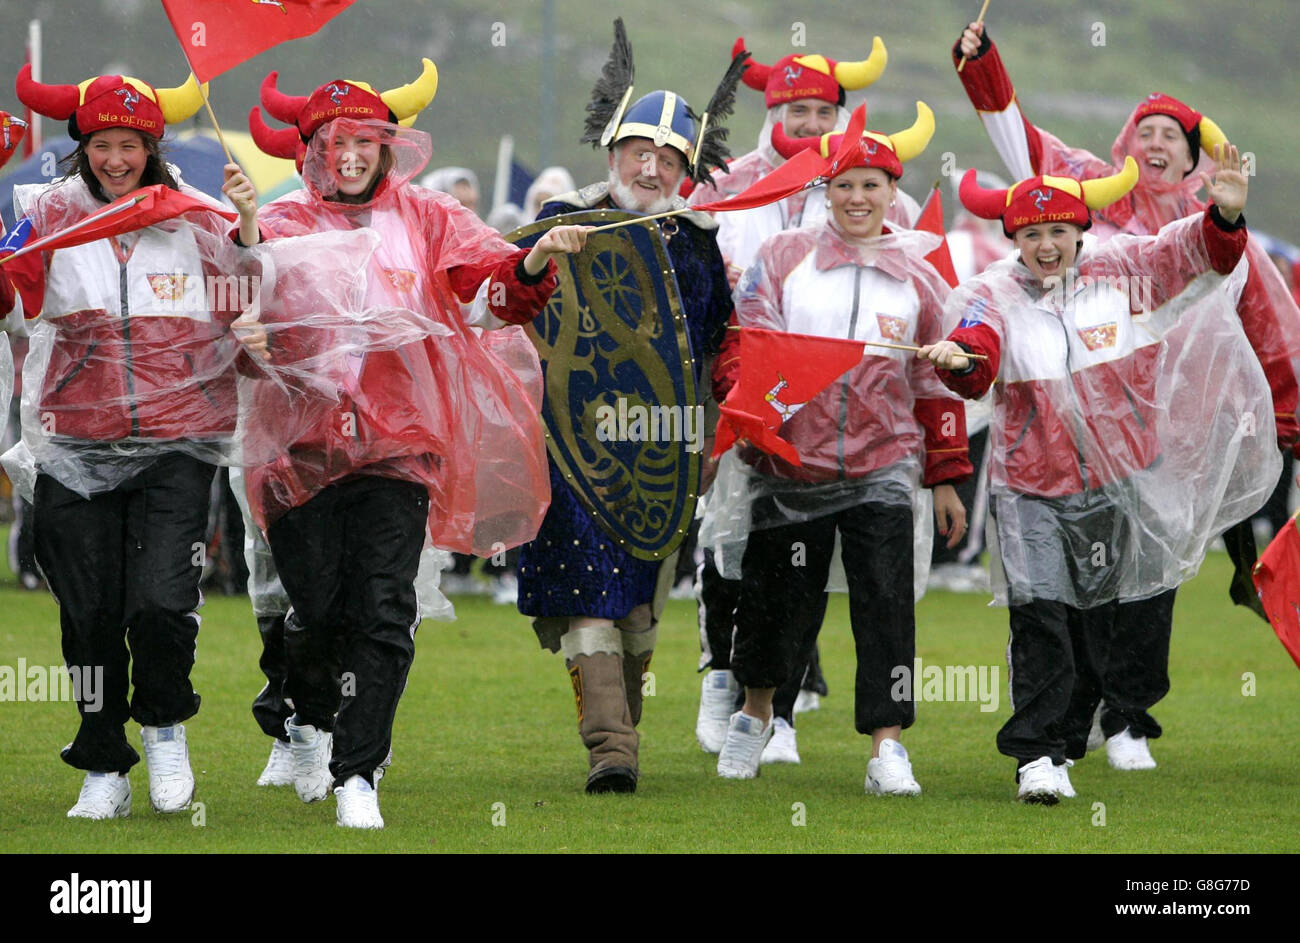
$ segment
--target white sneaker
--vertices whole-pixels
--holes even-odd
[[[877,795],[921,795],[921,787],[914,777],[907,751],[901,743],[892,739],[886,739],[881,742],[877,757],[869,759],[865,784],[866,792]]]
[[[1069,778],[1068,771],[1075,763],[1067,758],[1064,764],[1053,767],[1056,782],[1055,783],[1056,792],[1063,798],[1076,798],[1077,794]]]
[[[67,817],[101,820],[129,816],[131,809],[131,792],[129,779],[121,773],[87,772],[77,802],[67,813]]]
[[[264,769],[257,781],[256,786],[287,786],[293,784],[294,762],[294,756],[289,744],[274,738],[270,756]]]
[[[773,736],[763,751],[760,758],[760,764],[784,763],[797,764],[801,762],[797,749],[796,730],[784,718],[776,717],[773,723]]]
[[[1110,766],[1118,770],[1143,770],[1156,768],[1157,764],[1150,752],[1146,737],[1133,737],[1129,732],[1129,728],[1125,729],[1107,739],[1105,743]]]
[[[773,734],[773,723],[764,724],[760,719],[738,711],[730,716],[724,743],[717,762],[717,773],[721,778],[742,779],[752,779],[758,777],[761,755]]]
[[[304,802],[323,800],[327,797],[332,781],[329,766],[332,744],[332,734],[309,725],[296,726],[291,718],[285,722],[294,762],[293,783],[298,797]]]
[[[1035,804],[1052,805],[1059,803],[1060,795],[1058,788],[1058,775],[1050,757],[1043,756],[1019,768],[1019,785],[1017,799],[1022,802]]]
[[[187,809],[192,801],[195,783],[189,760],[185,728],[181,723],[165,727],[143,726],[141,732],[149,780],[150,804],[159,813],[171,813]]]
[[[1086,745],[1086,752],[1092,752],[1100,748],[1105,744],[1106,740],[1101,724],[1101,716],[1105,706],[1104,700],[1098,704],[1094,714],[1090,730]]]
[[[376,789],[360,775],[353,775],[341,786],[334,789],[337,802],[337,825],[344,827],[366,829],[384,829],[384,822],[379,809]]]
[[[815,691],[800,690],[793,706],[793,713],[796,714],[814,711],[820,709],[820,697]]]
[[[374,782],[376,787],[382,780],[386,774],[387,768],[391,765],[393,758],[393,750],[390,748],[385,759],[374,771]]]
[[[740,685],[730,670],[711,670],[703,677],[700,706],[697,717],[696,737],[701,749],[706,753],[719,754],[727,735],[729,721],[740,693]]]

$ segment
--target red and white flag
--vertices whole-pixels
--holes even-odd
[[[1253,579],[1269,621],[1282,644],[1300,668],[1300,532],[1297,528],[1297,517],[1292,517],[1263,552],[1253,570]]]
[[[205,82],[280,43],[314,34],[327,22],[351,6],[354,0],[162,0],[164,8],[198,81]]]
[[[809,401],[862,359],[865,344],[859,341],[796,334],[756,328],[741,328],[739,342],[739,375],[720,410],[722,415],[716,433],[714,457],[720,456],[739,439],[745,439],[764,451],[776,455],[797,466],[802,464],[796,448],[778,434],[781,426]]]

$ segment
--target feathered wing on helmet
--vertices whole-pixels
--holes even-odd
[[[587,116],[581,143],[590,143],[594,146],[607,146],[617,128],[619,119],[626,108],[631,94],[634,75],[633,53],[621,17],[614,20],[614,41],[608,58],[592,91],[591,102],[586,106]]]
[[[715,168],[725,171],[730,154],[726,141],[729,133],[724,123],[730,116],[734,107],[736,91],[751,55],[748,51],[740,50],[733,58],[721,82],[715,91],[703,115],[699,120],[699,131],[692,154],[691,177],[697,183],[703,182]]]

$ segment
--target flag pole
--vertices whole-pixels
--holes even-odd
[[[915,352],[919,352],[921,348],[916,346],[902,345],[883,342],[865,341],[855,341],[870,346]],[[963,351],[960,356],[976,360],[987,360],[988,356]],[[727,330],[737,331],[745,329],[741,326],[735,325],[728,325]]]
[[[188,52],[179,34],[173,28],[173,33],[177,35],[178,42],[181,46],[182,53],[196,81],[202,100],[226,157],[228,163],[237,163],[233,157],[211,105],[205,87],[205,83],[199,81]]]
[[[225,154],[228,163],[237,163],[234,159],[232,155],[210,103],[208,96],[204,88],[205,83],[197,82],[197,75],[195,77],[202,99],[219,141]]]
[[[684,214],[693,210],[689,206],[652,215],[640,216],[607,224],[592,228],[589,232],[599,232],[632,224],[652,221],[659,219]]]
[[[41,238],[0,259],[0,266],[4,264],[31,252],[38,251],[51,242],[77,230],[133,207],[147,198],[149,194],[138,194],[133,198],[122,203],[85,218],[59,231]]]

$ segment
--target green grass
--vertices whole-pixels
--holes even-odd
[[[1080,798],[1054,808],[1024,807],[1013,801],[1012,762],[996,753],[993,736],[1005,716],[1006,614],[974,598],[933,593],[918,608],[918,653],[927,664],[999,665],[1002,683],[997,712],[981,712],[976,703],[923,703],[906,740],[925,794],[914,800],[875,799],[862,794],[868,741],[852,732],[852,655],[844,598],[833,599],[821,647],[831,693],[820,712],[800,717],[798,767],[766,767],[757,782],[722,782],[692,736],[699,691],[694,607],[671,602],[655,661],[656,696],[649,698],[642,728],[642,783],[636,797],[587,797],[581,792],[585,768],[569,685],[560,659],[539,651],[525,618],[479,599],[461,599],[458,623],[424,623],[417,638],[418,654],[396,724],[394,765],[381,790],[386,831],[360,835],[335,828],[333,801],[303,806],[289,790],[254,787],[269,748],[247,709],[260,684],[257,631],[245,600],[214,597],[205,608],[194,681],[205,702],[187,727],[205,824],[198,828],[189,815],[159,816],[149,811],[144,765],[133,770],[134,814],[125,822],[70,822],[63,815],[76,797],[80,776],[58,760],[58,749],[74,734],[75,710],[67,703],[0,703],[0,852],[604,851],[1277,852],[1300,850],[1300,811],[1294,801],[1300,676],[1264,622],[1226,602],[1229,563],[1219,553],[1178,596],[1171,670],[1174,689],[1157,710],[1167,734],[1154,745],[1158,771],[1118,774],[1094,753],[1072,773]],[[0,665],[59,663],[57,611],[47,595],[18,592],[7,578],[0,595]],[[1242,696],[1244,672],[1255,673],[1256,694]],[[807,825],[792,825],[794,803],[803,803]],[[505,826],[493,826],[495,803],[504,803]],[[1104,802],[1105,826],[1092,824]]]

